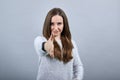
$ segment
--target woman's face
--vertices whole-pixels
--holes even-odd
[[[60,36],[63,30],[63,26],[64,26],[63,22],[63,18],[61,16],[57,15],[56,15],[52,17],[51,20],[51,31],[54,37]]]

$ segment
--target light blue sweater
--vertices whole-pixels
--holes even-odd
[[[65,64],[61,61],[60,61],[57,59],[48,57],[47,55],[49,54],[45,52],[42,50],[42,43],[46,41],[47,41],[44,37],[40,36],[37,36],[34,41],[34,45],[37,55],[38,53],[39,59],[39,67],[38,71],[37,80],[82,80],[83,76],[83,65],[80,59],[77,48],[76,43],[72,40],[73,45],[74,47],[72,51],[73,59],[71,60],[66,64]],[[62,43],[58,42],[59,45],[62,45],[60,44]]]

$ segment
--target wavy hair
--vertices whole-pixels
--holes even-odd
[[[59,44],[58,46],[58,44],[56,40],[53,41],[54,49],[54,54],[55,58],[57,58],[59,60],[64,62],[65,63],[69,62],[73,57],[72,54],[73,45],[71,39],[71,35],[70,31],[67,17],[65,13],[62,9],[58,8],[54,8],[50,10],[47,15],[44,22],[43,29],[43,36],[48,40],[51,34],[51,18],[56,15],[58,15],[62,17],[63,19],[63,24],[64,24],[62,33],[61,34],[62,49],[61,51]]]

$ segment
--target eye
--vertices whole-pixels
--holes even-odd
[[[57,25],[61,25],[62,23],[63,22],[58,22]]]
[[[53,26],[54,24],[55,23],[51,22],[50,25]]]

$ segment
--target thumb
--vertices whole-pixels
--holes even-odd
[[[49,40],[53,41],[54,39],[54,37],[52,33],[49,39]]]

